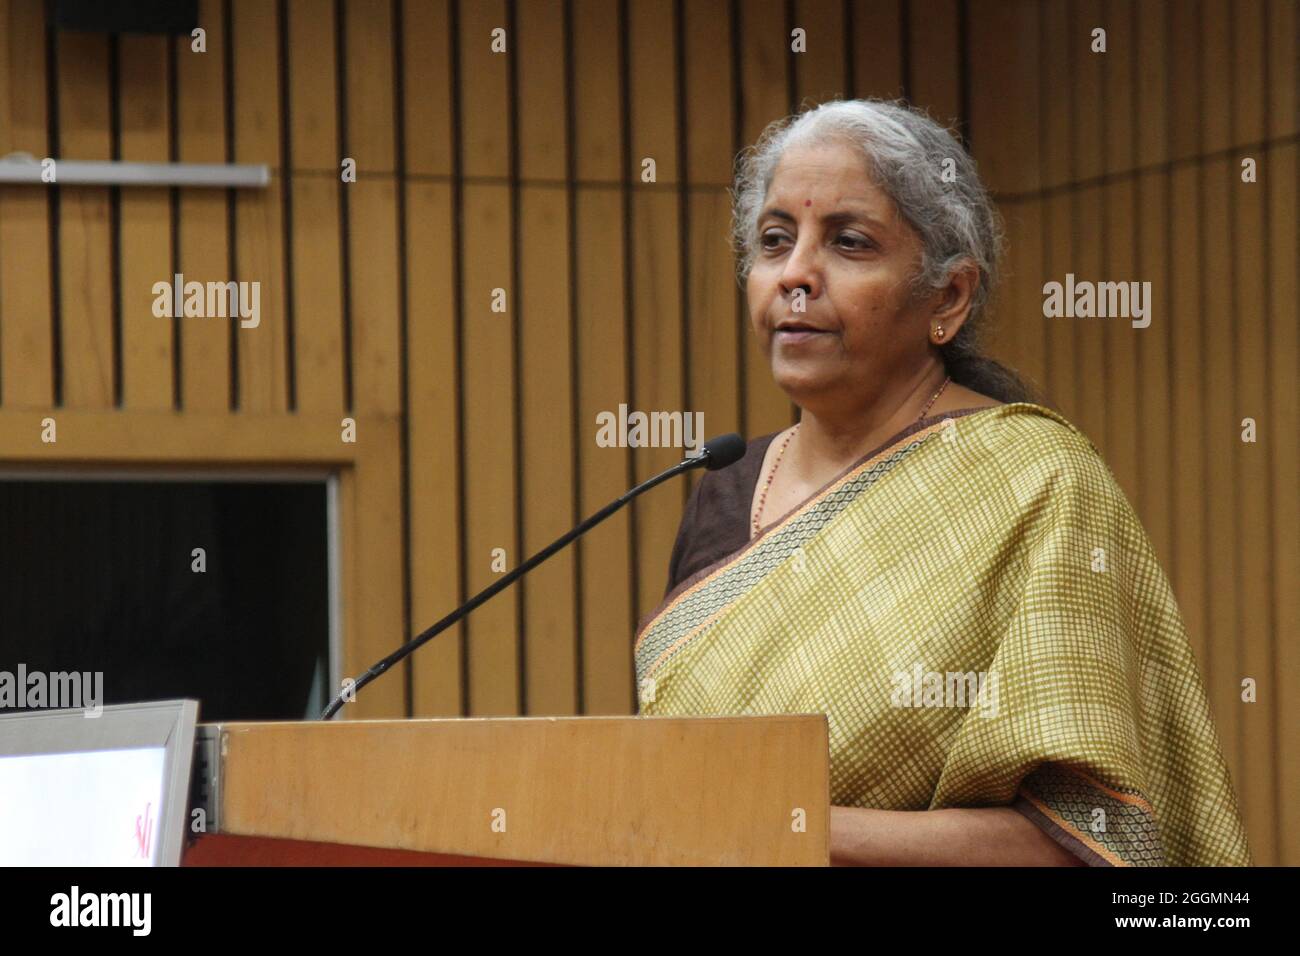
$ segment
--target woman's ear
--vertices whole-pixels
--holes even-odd
[[[969,316],[973,300],[979,281],[979,268],[972,260],[964,260],[950,272],[948,283],[937,295],[930,318],[932,325],[943,326],[946,341],[951,341]]]

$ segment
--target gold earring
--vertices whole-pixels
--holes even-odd
[[[941,326],[936,326],[935,332],[935,336],[936,340],[942,340],[945,335],[945,329]]]

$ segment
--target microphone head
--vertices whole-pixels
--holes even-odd
[[[705,443],[703,452],[708,470],[716,470],[729,466],[742,458],[746,450],[746,442],[738,433],[728,433],[709,440]]]

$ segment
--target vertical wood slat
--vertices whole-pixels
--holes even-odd
[[[973,140],[980,145],[975,154],[981,178],[999,205],[1006,229],[1007,251],[1002,267],[1001,289],[992,303],[992,319],[997,337],[994,352],[1040,389],[1046,379],[1046,349],[1041,287],[1045,280],[1041,236],[1042,198],[1032,195],[1040,184],[1039,120],[1038,5],[1027,0],[1015,3],[975,0],[970,13],[971,82],[969,123]],[[1019,110],[1007,111],[1004,104],[1013,100],[1020,104]],[[1029,193],[1027,198],[1015,198],[1016,193]]]
[[[807,30],[807,52],[792,57],[795,100],[794,111],[805,111],[818,104],[845,96],[847,92],[847,69],[845,45],[842,39],[844,28],[844,5],[842,0],[795,0],[795,25]],[[800,413],[799,408],[787,399],[789,421],[797,421]],[[772,377],[769,365],[767,376],[769,382]]]
[[[628,407],[648,415],[658,412],[681,412],[684,408],[680,249],[682,230],[676,192],[681,176],[678,155],[677,76],[674,66],[674,21],[672,0],[631,0],[628,7],[630,35],[636,38],[629,51],[629,75],[631,209],[632,315],[633,390]],[[680,488],[654,490],[634,501],[636,610],[638,619],[659,604],[666,582],[666,556],[671,552],[676,528],[655,516],[675,492],[680,499]],[[643,481],[681,460],[681,448],[644,447],[633,450],[634,482]],[[641,182],[642,162],[653,157],[657,164],[657,183]]]
[[[730,236],[731,204],[726,189],[731,185],[734,129],[731,51],[735,24],[706,5],[684,4],[684,43],[687,146],[688,218],[686,277],[688,293],[689,409],[703,414],[703,439],[723,433],[741,431],[741,398],[737,343],[745,339],[747,319],[740,308]],[[700,472],[691,472],[692,487]],[[666,567],[667,559],[661,555],[660,564]]]
[[[907,78],[912,103],[925,109],[942,125],[954,126],[962,119],[960,61],[959,0],[910,0],[904,6],[910,16],[911,61],[911,76]]]
[[[1300,671],[1300,643],[1293,639],[1300,631],[1300,593],[1293,585],[1300,577],[1300,500],[1295,493],[1300,484],[1300,444],[1293,439],[1300,431],[1300,397],[1296,385],[1296,369],[1300,367],[1300,289],[1296,283],[1300,267],[1300,200],[1296,191],[1300,178],[1300,147],[1294,143],[1270,150],[1262,179],[1267,194],[1268,304],[1269,352],[1265,368],[1269,384],[1267,442],[1270,470],[1272,579],[1270,583],[1273,627],[1272,673],[1275,690],[1270,699],[1277,739],[1271,756],[1277,771],[1276,785],[1278,865],[1300,866],[1300,721],[1300,704],[1293,693],[1283,691]],[[1266,14],[1268,51],[1267,127],[1271,137],[1280,138],[1300,128],[1297,63],[1300,58],[1300,12],[1291,0],[1269,0]]]
[[[264,190],[237,190],[236,195],[236,256],[234,281],[260,283],[259,324],[246,326],[239,318],[232,319],[238,353],[239,406],[240,410],[281,412],[288,410],[287,347],[288,342],[282,209],[283,167],[280,146],[281,130],[278,39],[279,19],[276,6],[259,0],[227,0],[231,4],[234,62],[235,163],[265,163],[273,168],[270,186]]]
[[[1249,785],[1242,777],[1242,755],[1237,742],[1241,712],[1240,661],[1237,645],[1238,568],[1236,543],[1239,531],[1232,463],[1240,453],[1240,420],[1232,375],[1234,356],[1234,326],[1244,318],[1233,313],[1232,290],[1235,279],[1232,251],[1224,249],[1219,236],[1231,241],[1230,208],[1234,201],[1229,195],[1235,177],[1226,157],[1213,156],[1199,162],[1202,219],[1202,308],[1200,328],[1203,355],[1201,380],[1197,385],[1202,407],[1199,443],[1204,457],[1206,484],[1201,506],[1206,514],[1205,590],[1209,597],[1206,640],[1211,699],[1230,768],[1241,792]],[[1204,75],[1227,78],[1232,70],[1229,41],[1230,27],[1227,0],[1202,0],[1201,20]],[[1229,82],[1207,82],[1203,89],[1201,153],[1216,153],[1228,147],[1231,139]]]
[[[80,186],[60,189],[58,205],[60,262],[61,342],[64,405],[76,408],[108,408],[114,402],[114,344],[112,297],[113,262],[110,229],[110,188]],[[57,35],[59,143],[59,159],[106,160],[111,159],[108,42],[104,35],[68,32]]]
[[[625,492],[632,483],[628,449],[598,447],[593,439],[597,414],[614,410],[627,399],[629,383],[623,358],[629,346],[624,320],[627,292],[622,265],[626,255],[621,192],[616,185],[625,174],[621,133],[624,105],[619,96],[622,67],[619,44],[610,41],[621,31],[618,5],[595,0],[572,0],[574,168],[580,183],[574,194],[577,337],[578,411],[579,433],[591,428],[592,440],[579,439],[580,512],[587,516]],[[580,540],[581,712],[589,714],[627,714],[633,697],[629,624],[634,618],[630,589],[632,544],[630,514],[625,508]]]
[[[346,6],[347,112],[347,149],[358,161],[358,181],[347,185],[349,226],[350,299],[355,407],[360,411],[396,414],[400,411],[400,338],[397,293],[397,254],[396,191],[392,174],[394,141],[390,4],[349,1]],[[486,45],[486,38],[474,38]]]
[[[1105,0],[1098,18],[1107,30],[1108,48],[1099,90],[1104,144],[1103,167],[1106,175],[1114,178],[1102,187],[1102,267],[1095,279],[1118,282],[1150,281],[1137,270],[1136,221],[1137,192],[1135,178],[1128,174],[1136,166],[1136,149],[1134,105],[1135,63],[1138,57],[1135,7],[1120,0]],[[1137,501],[1140,489],[1138,466],[1138,432],[1134,421],[1139,404],[1137,369],[1138,340],[1152,329],[1135,328],[1129,318],[1123,316],[1100,319],[1104,393],[1100,398],[1108,464],[1131,503]]]
[[[903,75],[903,52],[899,41],[902,34],[903,0],[850,0],[853,29],[851,40],[854,83],[852,95],[860,97],[872,96],[892,99],[902,95],[905,79]]]
[[[972,0],[970,13],[971,83],[970,98],[972,115],[968,119],[977,148],[974,153],[981,179],[994,196],[1033,193],[1040,188],[1039,33],[1038,28],[1039,4],[1034,0]],[[1016,110],[1007,109],[1008,102],[1016,102]]]
[[[567,191],[529,180],[563,181],[566,169],[565,64],[555,51],[563,49],[565,25],[561,0],[543,0],[518,7],[519,173],[524,182],[519,192],[519,290],[520,404],[522,452],[523,557],[539,550],[581,520],[574,512],[574,441],[591,442],[595,438],[592,423],[575,421],[571,351],[573,341],[567,232],[571,201]],[[566,548],[536,568],[521,583],[524,608],[526,713],[560,715],[577,713],[577,631],[575,551]]]
[[[753,144],[769,123],[786,115],[792,107],[788,94],[790,36],[785,32],[783,0],[749,0],[737,6],[741,61],[740,80],[743,91],[740,133],[744,144]],[[786,428],[791,421],[791,402],[772,378],[770,360],[759,345],[745,301],[744,388],[744,419],[747,439],[757,437]]]
[[[120,192],[121,271],[119,297],[122,328],[122,401],[127,408],[162,409],[173,407],[173,322],[183,322],[183,317],[161,318],[154,315],[155,282],[173,283],[171,232],[171,196],[166,188],[132,188]],[[119,102],[121,158],[127,161],[167,162],[169,153],[169,102],[166,38],[123,34],[119,39]]]
[[[357,180],[344,185],[347,205],[348,303],[352,330],[353,410],[361,416],[395,420],[401,411],[400,316],[398,263],[397,188],[393,173],[395,133],[391,4],[347,2],[344,9],[345,62],[341,65],[348,104],[344,143],[347,153],[357,160]],[[358,468],[358,490],[368,518],[359,528],[357,553],[365,571],[360,583],[359,600],[368,611],[360,618],[354,640],[367,649],[363,659],[373,660],[394,650],[401,639],[405,615],[401,444],[397,428],[382,436],[359,434],[357,439],[366,446],[364,465]],[[385,715],[406,716],[405,684],[395,677],[382,704]],[[323,333],[311,326],[309,334],[312,345],[323,344],[328,373],[340,367],[332,351],[333,327]]]
[[[289,59],[290,151],[292,168],[283,180],[291,190],[293,271],[289,277],[294,299],[294,357],[297,409],[304,412],[344,412],[343,317],[339,187],[342,157],[338,157],[338,105],[336,95],[335,19],[332,0],[286,3]],[[382,74],[383,64],[368,63],[364,67]],[[367,179],[373,171],[364,166],[359,175]]]
[[[1102,58],[1112,56],[1091,51],[1091,32],[1100,20],[1099,0],[1071,0],[1067,17],[1068,33],[1065,39],[1071,66],[1066,97],[1071,107],[1071,136],[1069,143],[1072,178],[1076,181],[1094,180],[1103,170],[1101,103]],[[1060,321],[1070,335],[1075,378],[1073,420],[1102,450],[1108,447],[1104,416],[1107,369],[1103,352],[1104,323],[1111,320],[1077,317]],[[1094,185],[1070,190],[1074,246],[1065,271],[1073,272],[1077,280],[1096,282],[1101,274],[1103,230],[1103,193],[1099,186]]]
[[[451,184],[426,178],[451,173],[453,135],[449,70],[436,67],[451,61],[452,36],[447,0],[405,0],[402,11],[405,160],[407,169],[405,278],[407,283],[409,396],[408,407],[410,511],[409,517],[412,632],[419,633],[463,601],[466,556],[460,552],[462,491],[458,480],[460,455],[457,397],[462,385],[457,355],[456,280],[454,272],[456,233]],[[453,716],[462,714],[463,626],[457,623],[412,657],[414,716]]]
[[[396,650],[402,641],[401,559],[401,473],[399,428],[397,424],[380,418],[361,422],[357,441],[361,448],[357,467],[343,470],[339,480],[346,513],[340,517],[348,545],[341,556],[343,573],[349,581],[343,624],[343,658],[347,673],[356,673]],[[355,703],[346,707],[345,716],[357,719],[403,718],[408,714],[405,685],[397,670],[359,694]]]
[[[1064,0],[1053,0],[1043,6],[1040,24],[1040,70],[1041,182],[1044,187],[1054,187],[1072,179],[1071,136],[1072,128],[1069,11]],[[1044,319],[1047,399],[1073,420],[1077,406],[1075,394],[1075,320],[1059,317]],[[1075,244],[1073,240],[1074,209],[1071,193],[1055,192],[1045,197],[1042,219],[1044,274],[1047,280],[1064,284],[1068,273],[1074,271]]]
[[[193,52],[190,37],[176,37],[178,154],[181,162],[220,163],[226,161],[226,116],[224,54],[228,39],[225,35],[222,0],[200,0],[199,22],[206,33],[206,53]],[[181,405],[183,411],[223,411],[230,407],[230,319],[210,318],[181,320]],[[227,192],[204,189],[183,189],[180,194],[179,233],[179,267],[187,282],[229,281],[233,278],[229,262],[228,197]]]
[[[48,409],[54,401],[52,308],[50,278],[49,189],[0,185],[0,407]],[[50,155],[47,131],[46,98],[54,93],[47,89],[43,7],[29,3],[0,0],[0,129],[0,155],[25,151],[38,160]],[[32,441],[40,440],[35,421]]]
[[[463,169],[467,180],[463,189],[463,360],[465,408],[472,410],[464,434],[467,586],[472,595],[492,583],[501,573],[493,571],[494,555],[504,554],[503,568],[514,568],[520,561],[514,503],[519,490],[516,483],[515,420],[517,406],[512,349],[517,330],[519,290],[512,285],[511,226],[511,186],[501,183],[510,174],[509,112],[511,108],[506,56],[490,51],[491,31],[505,26],[505,5],[499,0],[461,6],[459,30]],[[519,639],[517,623],[518,590],[510,587],[478,610],[467,624],[471,715],[512,715],[519,712]],[[506,311],[492,311],[493,293],[504,290]],[[515,37],[506,35],[510,50],[516,49]]]
[[[345,12],[348,71],[346,79],[348,101],[355,107],[348,110],[349,148],[361,167],[370,173],[393,174],[395,150],[392,69],[392,6],[387,0],[345,0]]]
[[[807,52],[793,56],[797,103],[803,108],[847,96],[844,33],[844,20],[845,6],[842,0],[795,0],[795,26],[805,29],[807,37]]]
[[[1200,333],[1202,321],[1202,256],[1197,237],[1203,227],[1198,184],[1200,171],[1187,165],[1174,166],[1170,174],[1168,312],[1177,325],[1171,336],[1173,395],[1172,461],[1175,480],[1172,491],[1172,511],[1176,516],[1174,558],[1171,576],[1191,644],[1203,668],[1207,667],[1207,600],[1204,571],[1207,554],[1204,517],[1206,488],[1202,451],[1206,430],[1201,394],[1203,375]],[[1169,5],[1166,24],[1167,58],[1171,68],[1167,76],[1169,155],[1175,157],[1195,154],[1200,104],[1199,21],[1192,7],[1174,2]]]
[[[1230,631],[1235,642],[1233,684],[1239,689],[1242,676],[1253,676],[1272,698],[1282,687],[1270,679],[1273,635],[1277,633],[1269,600],[1269,580],[1274,565],[1268,549],[1272,502],[1269,492],[1268,457],[1278,435],[1269,421],[1268,443],[1243,443],[1239,437],[1242,418],[1267,418],[1267,377],[1269,317],[1267,313],[1267,236],[1264,203],[1267,189],[1260,183],[1243,183],[1239,153],[1227,161],[1233,277],[1231,310],[1236,362],[1229,369],[1236,401],[1232,407],[1237,436],[1231,422],[1224,432],[1233,440],[1231,483],[1234,489],[1237,575],[1232,587],[1237,596],[1237,619]],[[1251,821],[1250,836],[1258,864],[1277,865],[1276,767],[1272,763],[1276,734],[1270,706],[1237,702],[1240,765],[1255,770],[1240,777],[1244,815]],[[1262,0],[1251,0],[1229,10],[1232,73],[1231,136],[1234,143],[1259,142],[1267,137],[1265,75],[1266,51]]]
[[[1135,265],[1140,278],[1151,281],[1153,294],[1159,297],[1162,320],[1153,317],[1151,325],[1135,336],[1140,391],[1133,428],[1140,437],[1138,468],[1141,478],[1135,503],[1162,567],[1170,574],[1174,553],[1171,499],[1173,476],[1170,465],[1172,423],[1170,360],[1173,337],[1180,327],[1173,305],[1169,266],[1172,255],[1169,245],[1168,172],[1147,170],[1136,177],[1138,235]],[[1167,144],[1167,112],[1165,24],[1166,4],[1162,1],[1133,7],[1137,20],[1134,46],[1138,51],[1136,126],[1143,134],[1136,137],[1136,161],[1141,168],[1153,167],[1164,158]]]

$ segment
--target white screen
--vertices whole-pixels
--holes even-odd
[[[78,865],[83,866],[148,866],[154,863],[159,848],[166,749],[159,747],[72,753],[0,756],[0,866]]]

